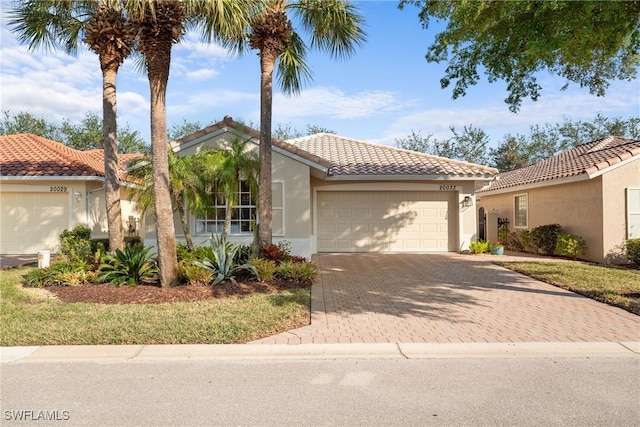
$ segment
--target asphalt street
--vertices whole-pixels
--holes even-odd
[[[226,426],[233,425],[268,426],[425,426],[640,426],[640,357],[630,354],[579,356],[546,355],[518,357],[433,358],[417,359],[372,357],[318,358],[188,359],[57,361],[35,360],[6,363],[1,366],[2,425],[108,426]]]

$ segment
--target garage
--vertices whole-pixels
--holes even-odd
[[[450,246],[455,242],[455,219],[451,221],[449,213],[454,205],[455,192],[403,191],[323,191],[317,193],[317,252],[380,252],[445,251],[456,250]]]
[[[55,251],[58,245],[58,238],[61,232],[69,228],[70,221],[69,208],[69,193],[65,192],[58,193],[40,192],[7,192],[4,187],[0,197],[1,236],[0,245],[0,252],[4,254],[35,254],[40,250],[46,250]]]

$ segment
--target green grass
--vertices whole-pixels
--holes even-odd
[[[47,299],[32,293],[21,287],[22,276],[29,268],[0,271],[0,346],[34,345],[125,344],[243,343],[309,324],[310,289],[296,289],[276,294],[254,294],[249,296],[207,300],[187,303],[110,305],[83,303],[66,304],[56,299]]]
[[[579,262],[559,262],[555,263],[539,262],[504,262],[499,265],[550,284],[594,299],[608,304],[622,308],[632,313],[640,315],[640,273],[624,269],[593,265]]]

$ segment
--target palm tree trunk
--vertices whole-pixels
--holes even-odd
[[[194,246],[191,234],[190,233],[190,228],[188,222],[184,201],[182,194],[177,194],[175,197],[176,205],[185,237],[187,247],[190,251],[194,251]]]
[[[103,80],[103,132],[104,154],[105,184],[105,196],[109,241],[109,250],[113,252],[118,249],[124,249],[124,232],[122,222],[118,164],[116,99],[116,80],[119,63],[114,61],[102,68]]]
[[[272,114],[272,76],[276,58],[266,52],[262,52],[260,59],[261,69],[260,132],[259,158],[260,162],[258,205],[258,213],[259,221],[258,238],[259,250],[262,251],[264,247],[272,242],[272,204],[271,177],[272,173],[271,164],[272,153],[271,138]]]
[[[223,238],[226,240],[229,234],[232,217],[232,211],[231,204],[228,198],[225,204],[225,219],[223,227]]]
[[[155,48],[147,50],[146,54],[150,87],[150,109],[152,152],[152,178],[154,193],[154,201],[160,285],[164,288],[172,287],[178,283],[177,257],[172,205],[171,201],[168,159],[166,115],[166,91],[169,73],[171,50],[172,44],[170,39],[166,40],[157,40]]]

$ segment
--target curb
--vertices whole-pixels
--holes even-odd
[[[140,345],[103,345],[0,347],[0,363],[77,362],[132,362],[198,360],[297,359],[377,359],[476,358],[549,357],[640,357],[640,342],[599,342],[535,343],[451,343],[447,344],[433,343],[327,344],[309,344],[289,345],[285,344],[265,345],[232,344]]]

